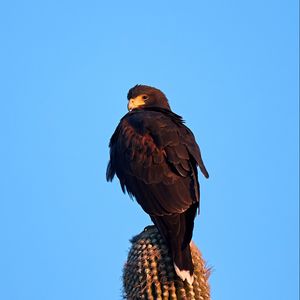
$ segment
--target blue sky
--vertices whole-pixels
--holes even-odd
[[[207,180],[200,178],[202,191],[201,214],[196,220],[194,239],[213,271],[210,281],[214,300],[298,299],[299,233],[299,172],[298,40],[298,5],[297,1],[126,1],[29,1],[2,1],[0,8],[1,147],[0,232],[0,298],[7,300],[46,300],[121,299],[121,274],[129,246],[128,240],[151,222],[138,205],[121,192],[117,180],[110,184],[105,182],[105,171],[108,158],[108,141],[119,120],[126,112],[126,94],[128,89],[138,83],[156,86],[165,92],[174,111],[182,116],[195,134],[211,177]]]

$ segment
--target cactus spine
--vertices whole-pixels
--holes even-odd
[[[164,241],[155,226],[148,226],[138,235],[131,240],[132,245],[128,255],[127,261],[124,267],[123,276],[124,298],[130,300],[140,299],[151,300],[175,300],[179,299],[200,300],[210,300],[210,292],[208,280],[210,272],[206,267],[201,255],[194,243],[191,243],[191,251],[195,269],[194,272],[194,280],[193,285],[189,285],[186,281],[184,282],[176,275],[171,257],[168,249]]]

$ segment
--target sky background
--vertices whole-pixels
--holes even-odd
[[[173,111],[183,116],[197,138],[210,178],[200,177],[202,195],[201,214],[196,220],[194,239],[213,271],[210,279],[212,300],[266,300],[298,299],[299,235],[299,175],[298,171],[299,157],[298,50],[298,1],[288,1],[104,1],[11,1],[0,3],[0,101],[0,158],[0,300],[71,300],[122,299],[122,269],[130,245],[128,240],[151,222],[138,205],[121,192],[118,182],[106,183],[105,174],[108,157],[108,141],[119,120],[126,112],[126,95],[129,88],[138,83],[152,85],[163,90],[169,99]]]

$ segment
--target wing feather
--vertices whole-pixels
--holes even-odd
[[[194,203],[199,202],[199,187],[197,175],[197,164],[205,176],[209,177],[202,160],[199,148],[192,133],[175,114],[172,115],[154,111],[138,111],[129,113],[122,118],[110,141],[110,160],[107,170],[107,179],[111,181],[116,173],[120,181],[123,191],[126,190],[131,195],[133,195],[142,207],[148,214],[157,216],[181,213],[186,210]]]

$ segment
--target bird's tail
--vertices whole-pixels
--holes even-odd
[[[175,256],[175,258],[173,254],[174,268],[175,270],[177,275],[184,281],[185,279],[190,284],[194,283],[193,282],[193,278],[194,266],[192,260],[190,249],[190,248],[189,244],[185,249],[182,250],[177,252]]]
[[[156,216],[151,217],[154,223],[157,227],[163,237],[168,245],[172,255],[174,266],[176,273],[183,281],[186,280],[189,284],[193,284],[193,277],[194,267],[191,254],[190,247],[190,241],[191,241],[194,223],[194,218],[196,214],[197,209],[197,205],[191,207],[184,213],[158,217]]]

